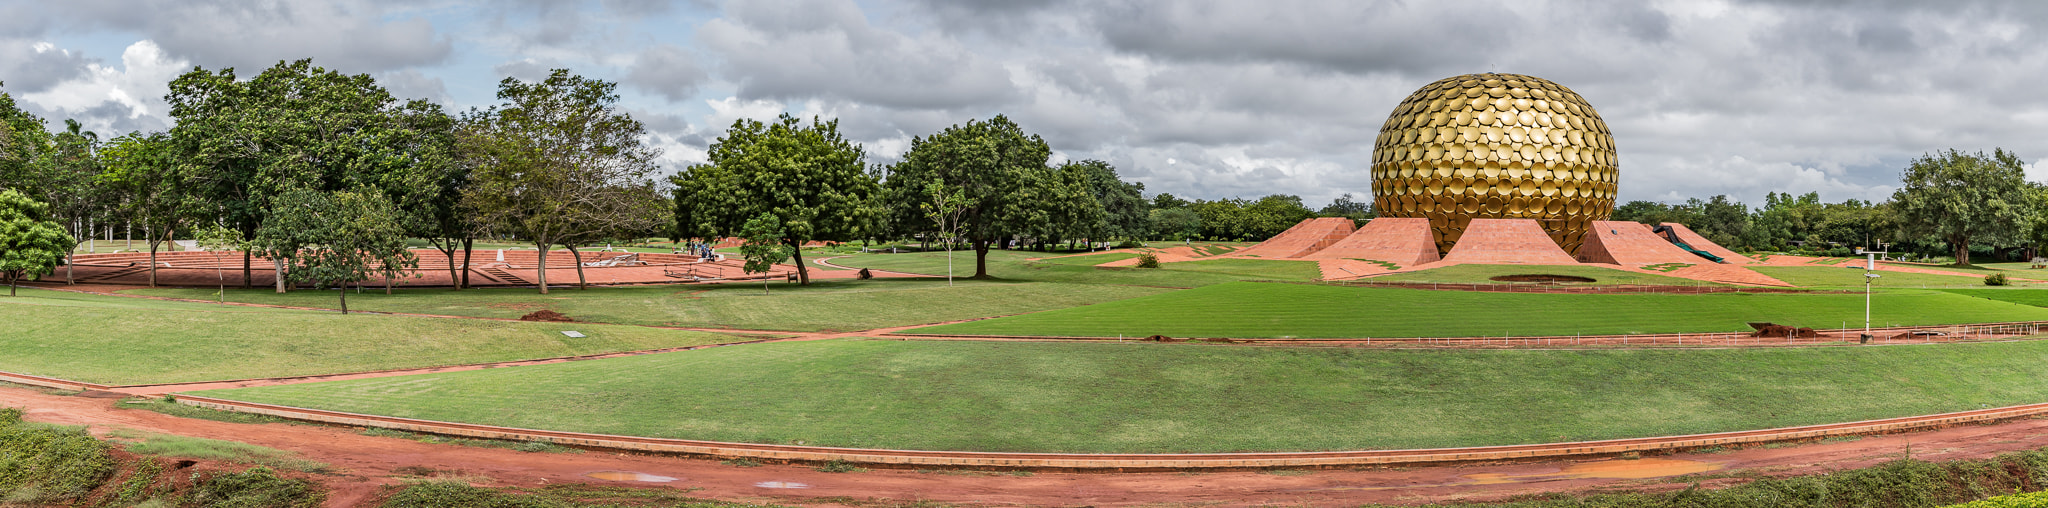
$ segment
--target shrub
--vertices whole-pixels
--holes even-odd
[[[80,499],[115,474],[116,464],[109,451],[110,446],[79,429],[66,428],[27,423],[22,421],[23,410],[18,408],[0,408],[0,494],[6,494],[3,504],[14,502],[30,505],[46,504],[57,505],[62,501]]]
[[[1156,255],[1151,253],[1140,254],[1136,267],[1141,268],[1159,268],[1160,264]]]
[[[817,471],[829,473],[855,473],[868,471],[867,469],[858,467],[850,463],[843,460],[835,459],[813,469]]]
[[[1144,244],[1136,240],[1126,240],[1116,245],[1116,248],[1139,248],[1144,246]]]
[[[277,507],[308,508],[320,506],[325,498],[325,492],[316,484],[308,480],[284,478],[276,475],[270,468],[260,466],[239,472],[213,475],[197,478],[196,487],[192,495],[194,504],[201,506],[236,507]]]
[[[1995,273],[1984,276],[1984,284],[1988,286],[2006,286],[2010,284],[2010,282],[2006,274],[2000,273]]]

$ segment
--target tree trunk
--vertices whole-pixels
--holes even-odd
[[[578,279],[578,290],[587,290],[587,284],[579,251],[573,246],[566,246],[571,254],[575,264],[575,268]]]
[[[345,315],[348,314],[348,309],[346,303],[346,297],[349,287],[349,283],[345,282],[340,285],[340,307],[341,313]]]
[[[1967,239],[1957,239],[1950,242],[1954,252],[1955,263],[1959,266],[1969,266],[1969,253]]]
[[[13,297],[17,296],[16,289],[16,278],[11,270],[5,274],[9,287],[9,296]]]
[[[538,272],[539,294],[548,294],[546,267],[547,250],[545,245],[542,245],[538,252]]]
[[[801,248],[798,242],[791,240],[792,247],[792,253],[797,270],[800,285],[807,285],[809,281],[807,268],[801,256]]]
[[[473,251],[473,239],[469,238],[464,238],[464,251],[463,266],[461,274],[461,279],[457,289],[467,288],[469,285],[469,277],[471,258]]]
[[[149,269],[149,286],[153,288],[157,286],[157,264],[156,257],[158,244],[155,242],[150,242]]]
[[[460,290],[458,268],[456,265],[454,257],[454,247],[451,242],[449,250],[443,251],[448,263],[448,267],[451,277],[451,285],[455,286],[455,290]]]
[[[244,289],[253,289],[252,270],[253,255],[245,249],[244,251],[242,271]]]
[[[989,240],[975,240],[973,243],[976,255],[975,279],[983,279],[988,278],[986,258],[989,248]]]
[[[286,280],[286,268],[282,258],[277,258],[272,260],[275,267],[274,276],[275,291],[278,295],[287,293]]]

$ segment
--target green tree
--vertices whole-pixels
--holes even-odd
[[[2030,187],[2024,179],[2024,162],[2013,153],[1996,148],[1992,154],[1967,154],[1952,149],[1916,159],[1902,172],[1902,187],[1893,194],[1892,202],[1901,225],[1908,233],[1935,236],[1948,244],[1958,265],[1970,265],[1970,244],[1977,241],[1999,242],[2023,238],[2030,228],[2033,214]]]
[[[37,198],[50,206],[50,214],[70,231],[75,243],[67,249],[66,284],[76,282],[67,256],[77,250],[77,244],[90,240],[95,219],[106,216],[108,197],[99,177],[103,170],[99,158],[100,138],[95,132],[83,130],[81,124],[73,119],[66,119],[66,130],[55,135],[53,155],[45,165],[45,175]]]
[[[217,224],[201,225],[193,236],[199,248],[212,253],[216,263],[217,279],[219,283],[218,301],[224,304],[225,290],[225,280],[222,266],[221,253],[231,251],[247,252],[252,248],[239,231]]]
[[[928,182],[937,181],[960,191],[968,206],[962,216],[963,235],[976,251],[975,278],[988,278],[986,258],[989,247],[1006,236],[1021,233],[1030,228],[1034,219],[1043,218],[1043,211],[1025,195],[1024,188],[1032,184],[1034,173],[1044,172],[1051,150],[1041,137],[1028,134],[1004,116],[998,115],[986,121],[970,121],[963,125],[952,126],[930,136],[914,137],[902,161],[889,167],[885,182],[886,202],[890,204],[892,223],[900,226],[925,223],[919,204],[924,202]]]
[[[791,251],[796,249],[785,245],[785,231],[779,217],[772,213],[764,212],[744,223],[739,234],[744,240],[741,251],[744,262],[742,268],[745,273],[760,273],[765,274],[771,271],[774,265],[789,259]],[[768,293],[768,277],[763,275],[764,295]]]
[[[1150,236],[1150,211],[1153,203],[1143,197],[1143,183],[1122,181],[1112,165],[1097,159],[1063,163],[1060,169],[1081,173],[1086,179],[1089,191],[1102,210],[1101,219],[1088,233],[1091,239],[1106,240],[1115,238],[1140,239]]]
[[[812,241],[852,241],[874,230],[880,216],[875,207],[881,188],[876,176],[867,170],[863,149],[840,135],[837,121],[822,122],[814,118],[806,125],[786,113],[773,122],[739,119],[708,149],[708,163],[688,167],[671,178],[674,189],[678,236],[713,238],[727,236],[764,213],[773,215],[786,230],[785,240],[795,258],[800,283],[809,284],[808,270],[801,258],[801,246]]]
[[[102,183],[119,202],[119,207],[133,222],[141,224],[150,253],[149,282],[152,287],[157,285],[157,253],[160,246],[197,217],[206,212],[207,205],[198,192],[196,179],[191,176],[191,168],[182,163],[169,136],[163,133],[142,134],[133,133],[113,139],[101,152],[105,170],[101,175]]]
[[[1191,209],[1184,207],[1175,208],[1154,208],[1150,214],[1151,230],[1166,239],[1173,240],[1184,240],[1199,237],[1203,231],[1203,227],[1201,216]]]
[[[11,189],[23,192],[29,192],[28,186],[40,181],[40,165],[46,162],[54,147],[42,119],[18,108],[11,94],[0,92],[0,190]]]
[[[1151,204],[1152,209],[1162,209],[1185,208],[1192,205],[1193,203],[1175,196],[1169,193],[1161,193],[1152,197]]]
[[[177,124],[170,133],[182,159],[202,182],[207,202],[216,208],[212,213],[251,238],[275,210],[272,201],[289,190],[302,188],[331,193],[346,190],[380,192],[403,212],[408,231],[427,237],[438,224],[433,214],[455,198],[444,183],[452,162],[452,120],[435,104],[423,100],[399,101],[367,74],[350,75],[314,66],[310,60],[277,63],[248,81],[238,81],[233,69],[211,71],[198,67],[174,80],[166,97]],[[244,256],[244,282],[248,283],[250,257]]]
[[[32,280],[51,272],[75,244],[71,236],[65,233],[62,227],[47,216],[47,205],[39,203],[16,191],[9,189],[0,191],[0,276],[4,276],[9,286],[9,296],[16,296],[16,283],[24,278]]]
[[[968,206],[962,192],[947,187],[940,181],[929,181],[925,190],[929,200],[918,204],[928,219],[932,220],[940,238],[944,242],[947,253],[947,278],[949,287],[953,285],[954,271],[952,250],[957,238],[961,235],[963,226],[961,220]]]
[[[406,246],[403,213],[380,192],[373,189],[346,190],[332,194],[301,188],[287,191],[276,199],[276,209],[259,233],[259,237],[291,239],[273,245],[292,244],[298,246],[295,251],[271,253],[288,261],[288,270],[279,275],[293,282],[311,282],[318,288],[340,288],[340,311],[347,313],[346,296],[349,286],[376,277],[395,279],[406,274],[405,270],[418,266],[416,258]]]
[[[1333,200],[1330,204],[1317,211],[1316,215],[1322,217],[1342,217],[1352,219],[1355,225],[1361,225],[1376,216],[1371,201],[1356,201],[1352,194],[1346,193]]]
[[[1014,231],[1040,240],[1040,247],[1049,247],[1062,241],[1092,240],[1103,239],[1109,235],[1107,214],[1092,189],[1091,166],[1080,164],[1063,164],[1057,167],[1024,171],[1024,185],[1019,188],[1016,203],[1022,205],[1016,212]]]
[[[464,115],[460,147],[462,156],[471,159],[470,185],[463,191],[463,203],[477,214],[474,219],[479,228],[514,235],[535,245],[539,249],[540,293],[548,293],[546,261],[549,248],[597,236],[633,232],[643,237],[669,224],[671,204],[656,192],[651,176],[659,149],[645,144],[645,126],[618,108],[614,83],[570,75],[566,69],[556,69],[544,80],[530,84],[509,77],[500,83],[498,97],[504,104]]]

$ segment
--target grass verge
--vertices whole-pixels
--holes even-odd
[[[443,289],[403,289],[388,295],[367,293],[350,296],[350,309],[373,311],[500,318],[513,318],[546,308],[586,322],[663,326],[801,331],[853,331],[981,318],[1078,306],[1155,294],[1165,291],[1154,288],[1069,284],[961,281],[949,287],[943,280],[876,279],[867,281],[821,280],[807,286],[777,283],[764,296],[761,284],[601,287],[583,291],[561,290],[542,296],[529,289],[495,288],[454,291]],[[281,295],[267,290],[230,290],[230,301],[321,308],[336,307],[332,293],[305,290]],[[128,291],[135,294],[192,298],[212,294],[206,289],[145,289]]]
[[[1156,334],[1177,337],[1304,338],[1543,336],[1748,331],[1748,321],[1830,329],[1864,321],[1863,294],[1545,294],[1444,291],[1274,283],[1230,283],[1134,299],[1011,317],[915,329],[911,333],[1044,336],[1143,337]],[[1874,326],[1925,325],[2048,319],[2048,309],[1934,291],[1902,290],[1885,292],[1871,300]]]
[[[1241,259],[1205,260],[1164,264],[1158,269],[1113,268],[1079,264],[1071,258],[1031,260],[1053,254],[1024,251],[991,250],[988,254],[988,272],[993,277],[1003,280],[1187,288],[1251,279],[1311,280],[1321,276],[1316,264],[1310,261]],[[864,254],[835,259],[833,263],[845,266],[924,274],[944,274],[946,269],[945,253]],[[961,278],[974,274],[974,259],[971,251],[963,255],[956,251],[954,273]]]
[[[117,442],[123,443],[126,452],[143,455],[249,463],[277,469],[318,473],[327,471],[332,468],[327,464],[302,458],[291,452],[245,443],[142,432],[123,428],[116,428],[108,431],[108,436]]]
[[[713,508],[770,507],[775,505],[744,504],[692,498],[687,495],[690,490],[666,487],[648,488],[629,488],[579,484],[552,485],[535,489],[497,489],[478,487],[455,481],[427,481],[391,488],[382,508],[585,508],[667,506],[686,508]]]
[[[1508,284],[1491,278],[1499,276],[1537,274],[1574,276],[1595,279],[1590,283],[1579,283],[1570,285],[1651,285],[1692,286],[1724,286],[1720,284],[1674,277],[1653,275],[1595,266],[1579,265],[1453,265],[1425,270],[1389,274],[1365,279],[1374,282],[1405,282],[1473,284]]]
[[[106,384],[160,383],[321,374],[492,362],[732,342],[745,339],[723,334],[582,323],[534,323],[303,311],[278,311],[177,302],[155,302],[159,307],[48,304],[42,293],[0,300],[0,322],[8,323],[8,333],[0,334],[0,370]],[[585,337],[573,338],[559,333],[566,330],[580,331]],[[96,296],[101,299],[149,302],[142,299]],[[69,298],[74,294],[42,291]]]
[[[1863,288],[1864,284],[1864,270],[1857,268],[1849,268],[1826,266],[1752,266],[1748,268],[1800,287]],[[1891,271],[1878,271],[1878,278],[1870,285],[1876,289],[1969,287],[1983,287],[1982,278],[1978,276],[1958,276]]]
[[[1778,349],[1632,350],[1481,350],[1447,351],[1252,347],[1181,344],[1051,343],[835,340],[776,343],[549,365],[201,392],[212,397],[400,417],[580,432],[744,442],[873,448],[1032,452],[1203,452],[1387,449],[1520,444],[1716,432],[1887,418],[2048,401],[2048,342]]]

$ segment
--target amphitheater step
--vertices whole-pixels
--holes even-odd
[[[147,272],[151,266],[145,263],[138,265],[90,276],[84,277],[79,279],[80,282],[100,282],[131,275]]]
[[[503,283],[520,284],[531,284],[533,283],[498,267],[488,267],[477,270],[483,273],[488,277]]]

